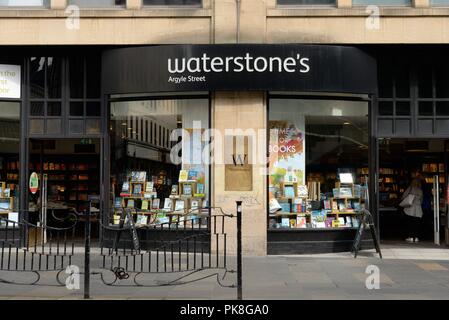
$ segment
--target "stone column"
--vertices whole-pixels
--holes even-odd
[[[50,3],[50,8],[52,9],[63,10],[67,7],[68,3],[68,0],[51,0]]]
[[[225,191],[225,164],[212,164],[213,179],[212,184],[212,205],[220,207],[227,213],[236,214],[236,200],[243,200],[242,232],[243,256],[255,256],[266,255],[267,249],[267,215],[266,192],[266,176],[264,172],[266,165],[257,160],[258,154],[251,153],[253,160],[252,177],[252,191]],[[219,131],[224,138],[225,129],[252,129],[257,133],[259,129],[266,130],[266,101],[264,92],[215,92],[213,102],[212,127]],[[227,219],[224,230],[227,234],[227,252],[233,255],[236,251],[236,219]],[[266,135],[262,130],[255,142],[256,152],[266,156]],[[215,249],[215,238],[212,238],[212,248]]]
[[[126,0],[126,8],[128,9],[137,10],[141,8],[143,4],[143,1],[141,0]]]

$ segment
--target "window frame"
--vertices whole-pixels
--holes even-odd
[[[51,9],[51,0],[43,0],[43,4],[41,5],[4,5],[0,4],[0,10],[12,10],[12,9],[16,10],[20,10],[39,9],[44,9],[48,10]]]
[[[120,5],[103,6],[99,5],[89,6],[82,6],[78,4],[70,3],[72,0],[67,0],[67,6],[78,6],[80,10],[107,10],[122,9],[126,9],[126,0],[124,0],[124,3]],[[75,1],[77,1],[78,0],[73,0]]]
[[[145,4],[145,0],[142,0],[142,9],[169,9],[195,9],[204,8],[204,4],[205,0],[199,0],[200,4],[164,4]]]

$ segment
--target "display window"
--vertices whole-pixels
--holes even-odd
[[[118,225],[126,213],[128,220],[131,214],[137,227],[144,228],[157,225],[169,228],[183,226],[201,228],[207,228],[206,219],[202,219],[209,213],[209,162],[203,151],[209,140],[207,136],[209,127],[209,98],[196,98],[172,99],[168,98],[131,101],[120,101],[112,102],[110,112],[111,176],[111,214],[109,224]]]
[[[1,227],[5,227],[12,228],[13,224],[5,220],[19,222],[19,173],[20,169],[19,158],[20,134],[20,102],[8,101],[0,101],[0,217],[6,219],[0,221]]]
[[[337,228],[353,228],[358,226],[357,214],[365,207],[368,190],[368,154],[369,129],[368,102],[364,101],[339,100],[296,99],[272,97],[269,101],[269,114],[268,118],[269,138],[268,146],[269,156],[268,194],[269,202],[269,217],[268,221],[270,229]]]

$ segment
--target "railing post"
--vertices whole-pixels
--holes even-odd
[[[242,217],[241,218],[242,210],[242,201],[236,201],[237,209],[237,298],[238,300],[242,300],[242,235],[241,231],[242,223],[241,221]]]
[[[91,235],[90,214],[91,202],[89,202],[89,207],[87,211],[85,226],[85,251],[84,272],[84,299],[89,299],[90,297],[90,247]]]

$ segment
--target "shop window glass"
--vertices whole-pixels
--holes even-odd
[[[42,7],[48,7],[49,3],[50,0],[0,0],[0,6],[22,7],[31,7],[35,6]]]
[[[420,67],[418,74],[418,93],[420,98],[432,98],[433,96],[432,91],[433,93],[432,86],[433,88],[432,71],[432,66],[430,65],[425,65]]]
[[[83,102],[71,102],[70,105],[70,116],[83,116],[84,114],[84,109]]]
[[[84,94],[84,59],[81,57],[71,57],[69,60],[69,66],[70,98],[83,98]]]
[[[195,208],[209,206],[208,192],[210,183],[209,178],[209,159],[204,159],[202,150],[207,146],[208,140],[205,136],[209,127],[209,104],[208,99],[178,99],[112,102],[110,111],[111,157],[111,192],[114,194],[110,221],[112,225],[124,207],[132,207],[145,214],[160,212],[151,218],[137,217],[141,225],[148,225],[168,222],[170,213],[176,212],[186,214],[187,219],[196,227],[206,228],[206,220],[194,219],[199,215],[204,214],[204,210],[196,210]],[[164,138],[173,141],[182,140],[172,148],[165,148],[163,141],[164,131],[170,135]],[[142,120],[149,120],[155,125],[145,126],[139,131],[145,130],[144,134],[134,134],[142,124]],[[153,130],[153,143],[144,141],[148,131]],[[141,196],[132,198],[136,194]]]
[[[2,189],[0,192],[0,218],[17,221],[19,208],[19,192],[18,188],[19,184],[19,156],[20,134],[20,102],[4,102],[0,101],[0,186]],[[0,224],[2,228],[6,227],[6,220],[0,220]],[[8,223],[8,228],[13,228],[12,224]]]
[[[409,66],[407,65],[400,64],[396,71],[395,72],[395,79],[396,97],[401,98],[409,98],[410,96],[410,91]]]
[[[99,57],[91,58],[90,57],[86,59],[86,82],[87,98],[100,98],[101,68],[101,61]]]
[[[98,7],[105,7],[124,6],[126,1],[127,0],[69,0],[69,4],[72,5],[76,5],[80,7],[89,7],[93,8]]]
[[[178,5],[200,6],[202,4],[202,0],[143,0],[143,5],[159,5],[163,6]]]
[[[439,65],[437,69],[436,67],[435,73],[436,83],[435,82],[436,92],[436,97],[439,98],[449,98],[449,63],[444,63],[446,64]]]
[[[397,102],[396,103],[396,115],[399,116],[410,116],[410,102],[406,101],[399,101]]]
[[[391,67],[380,67],[388,64],[387,63],[386,61],[384,62],[379,63],[378,75],[378,79],[379,97],[382,98],[392,98],[393,96],[393,76],[391,72]]]
[[[449,5],[449,1],[447,0],[431,0],[430,2],[431,6],[438,7],[448,7]]]
[[[278,5],[335,5],[337,1],[333,0],[277,0]]]
[[[44,132],[44,120],[42,119],[30,119],[30,128],[29,130],[31,134],[43,134]]]
[[[449,102],[447,101],[439,101],[441,102],[436,102],[436,115],[439,116],[449,116]]]
[[[87,102],[86,105],[86,116],[91,117],[99,117],[101,114],[101,106],[100,102]]]
[[[61,98],[62,78],[62,60],[59,58],[47,57],[47,73],[46,77],[48,94],[48,98]]]
[[[81,134],[83,133],[84,125],[84,121],[82,120],[69,120],[69,133],[72,134]]]
[[[393,114],[393,103],[388,101],[379,101],[379,115],[386,116],[392,116]]]
[[[269,121],[269,228],[295,229],[300,228],[335,228],[356,227],[358,223],[353,214],[365,206],[366,185],[368,173],[368,106],[366,102],[322,100],[281,99],[272,98],[270,102]]]
[[[365,6],[369,5],[386,6],[411,6],[411,0],[353,0],[353,6]]]
[[[61,123],[61,119],[47,119],[46,122],[47,123],[46,132],[48,134],[56,134],[61,133],[61,127],[62,129]]]
[[[61,116],[61,103],[59,102],[48,102],[47,107],[47,116]]]
[[[100,134],[100,127],[101,129],[100,119],[86,119],[86,133],[89,134]]]
[[[420,116],[433,116],[434,112],[433,111],[433,103],[430,101],[420,101],[418,107]]]
[[[44,98],[45,96],[45,57],[32,57],[30,60],[30,94],[31,98]]]
[[[34,102],[30,102],[30,115],[33,116],[44,116],[44,102],[38,102],[32,101]]]

